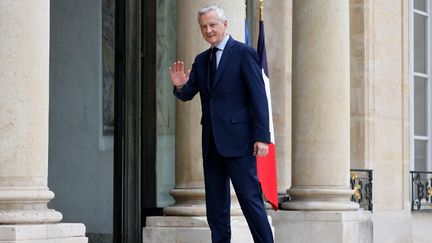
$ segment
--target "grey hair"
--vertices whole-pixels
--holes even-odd
[[[198,22],[200,17],[200,16],[211,11],[215,11],[218,16],[219,20],[222,22],[226,21],[227,19],[226,17],[223,9],[215,5],[209,5],[202,8],[198,11],[198,17],[197,15]]]

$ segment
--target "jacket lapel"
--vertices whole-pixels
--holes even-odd
[[[218,67],[216,71],[216,75],[214,81],[213,86],[211,90],[215,89],[214,88],[217,84],[226,66],[230,59],[230,57],[233,51],[231,49],[234,45],[235,43],[232,38],[231,36],[228,40],[228,41],[222,54]]]

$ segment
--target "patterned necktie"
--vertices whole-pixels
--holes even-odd
[[[211,90],[213,87],[215,76],[216,75],[217,63],[216,53],[218,50],[218,48],[216,47],[212,47],[211,52],[209,66],[209,89]]]

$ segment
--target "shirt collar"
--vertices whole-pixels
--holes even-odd
[[[221,42],[222,43],[220,43],[217,45],[216,46],[218,49],[223,51],[230,37],[231,36],[227,34]]]

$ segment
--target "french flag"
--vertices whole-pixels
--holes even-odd
[[[277,175],[276,172],[276,158],[275,143],[273,122],[270,87],[267,63],[266,50],[265,46],[264,25],[263,20],[260,20],[259,25],[259,30],[258,43],[257,50],[262,71],[268,103],[269,117],[269,123],[271,139],[269,146],[269,152],[267,156],[263,157],[257,157],[257,172],[259,181],[260,181],[263,192],[266,199],[272,206],[274,210],[278,209]]]

